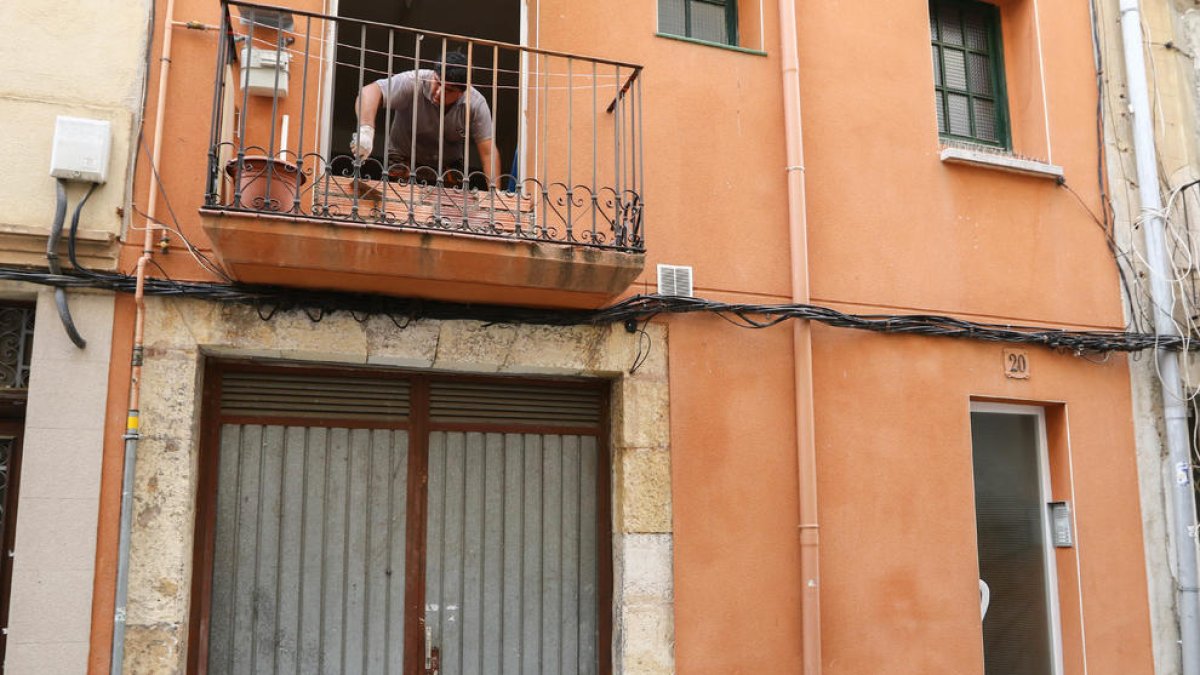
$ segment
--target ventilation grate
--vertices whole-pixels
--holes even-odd
[[[430,387],[430,417],[434,423],[464,423],[540,425],[598,427],[601,419],[601,392],[591,389],[569,389],[545,385],[499,383],[435,382]]]
[[[410,382],[400,379],[320,376],[283,373],[227,373],[223,375],[221,391],[221,410],[223,415],[238,416],[337,419],[396,422],[407,419],[410,412]]]
[[[693,274],[692,267],[661,264],[657,265],[658,278],[658,295],[688,297],[693,297],[693,286],[692,282]]]

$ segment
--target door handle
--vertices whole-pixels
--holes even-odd
[[[991,593],[989,585],[983,580],[979,578],[980,601],[981,621],[986,618],[986,616],[990,603]]]

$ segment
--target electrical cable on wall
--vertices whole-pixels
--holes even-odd
[[[1105,222],[1112,237],[1119,265],[1128,270],[1133,292],[1127,291],[1130,325],[1136,330],[1142,325],[1151,325],[1157,308],[1151,299],[1148,286],[1152,279],[1146,263],[1139,232],[1146,217],[1155,216],[1162,220],[1169,259],[1173,268],[1169,281],[1174,289],[1174,306],[1166,314],[1174,318],[1178,332],[1185,337],[1200,336],[1200,290],[1197,278],[1200,273],[1200,247],[1192,222],[1192,212],[1200,207],[1200,181],[1188,179],[1196,177],[1195,168],[1184,164],[1181,171],[1172,171],[1162,163],[1164,154],[1156,151],[1164,207],[1158,213],[1136,212],[1134,205],[1139,203],[1134,193],[1138,184],[1131,175],[1130,165],[1134,159],[1130,146],[1120,140],[1120,133],[1128,122],[1128,113],[1120,104],[1126,94],[1109,94],[1112,87],[1121,92],[1125,84],[1120,81],[1110,81],[1110,72],[1119,79],[1121,71],[1101,68],[1100,56],[1109,53],[1107,34],[1100,26],[1117,21],[1107,13],[1107,4],[1092,0],[1093,39],[1096,48],[1098,97],[1097,110],[1097,142],[1100,149],[1098,168]],[[1154,142],[1158,146],[1162,134],[1172,132],[1165,124],[1155,47],[1165,49],[1189,61],[1182,65],[1184,72],[1194,71],[1195,57],[1174,47],[1173,41],[1161,42],[1152,39],[1147,26],[1142,25],[1142,42],[1147,56],[1150,87],[1154,93],[1152,118],[1155,129]],[[1192,367],[1181,368],[1182,394],[1192,420],[1200,420],[1200,382],[1196,378],[1195,359],[1190,359]],[[1200,424],[1194,424],[1191,445],[1193,467],[1200,467]],[[1104,168],[1107,156],[1112,178],[1106,185]],[[1155,355],[1151,357],[1155,376],[1161,379]],[[1171,176],[1177,176],[1182,183],[1174,187],[1170,185]],[[1121,228],[1115,227],[1122,217],[1128,226]],[[1125,204],[1129,211],[1118,213],[1117,207]],[[1113,197],[1118,193],[1124,196],[1120,203]],[[1199,477],[1192,483],[1200,491]]]
[[[56,212],[47,241],[46,256],[49,269],[52,274],[62,274],[57,252],[67,212],[67,180],[60,178],[56,182]],[[57,310],[69,338],[76,347],[83,349],[87,344],[75,325],[72,318],[64,287],[55,287],[55,298]],[[81,210],[96,188],[96,183],[92,183],[87,192],[77,205],[73,214],[69,242],[69,253],[72,264],[75,264],[74,246],[75,236],[78,226],[78,221]]]
[[[637,295],[598,310],[556,310],[435,301],[420,299],[259,286],[229,285],[150,278],[145,281],[146,295],[195,298],[254,306],[263,320],[271,320],[278,311],[300,310],[316,323],[332,313],[345,312],[362,323],[372,316],[389,316],[399,328],[416,319],[473,320],[489,323],[528,324],[555,326],[625,324],[634,326],[664,314],[712,314],[745,329],[765,329],[790,320],[809,320],[832,326],[882,333],[961,338],[989,342],[1039,345],[1080,355],[1117,351],[1132,352],[1153,349],[1200,351],[1200,342],[1185,338],[1119,331],[1077,331],[1038,326],[984,323],[937,315],[851,314],[818,305],[724,303],[693,297]],[[13,268],[0,268],[0,279],[41,284],[59,288],[97,288],[133,294],[136,284],[135,276],[113,273],[57,274]]]

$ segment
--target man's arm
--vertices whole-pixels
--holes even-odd
[[[352,136],[351,145],[351,150],[358,159],[365,159],[372,154],[375,122],[382,97],[382,91],[378,84],[373,82],[363,87],[355,101],[355,109],[358,123],[356,133]]]
[[[365,125],[375,127],[375,122],[382,99],[382,92],[377,82],[373,82],[364,86],[356,98],[355,107],[359,126]]]
[[[479,141],[476,145],[487,180],[489,187],[499,188],[499,174],[498,169],[499,153],[494,144],[492,138],[487,140]]]

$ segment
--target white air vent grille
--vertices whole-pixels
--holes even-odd
[[[386,378],[338,377],[282,373],[247,373],[224,373],[221,388],[221,410],[224,415],[316,419],[346,419],[393,422],[407,420],[410,410],[410,384],[407,380]]]
[[[594,389],[556,387],[551,385],[504,383],[452,382],[432,382],[430,393],[430,419],[437,423],[552,425],[557,426],[598,427],[600,423],[601,405],[601,393]]]
[[[658,295],[693,297],[693,271],[691,266],[683,266],[661,264],[657,265],[658,278]]]

